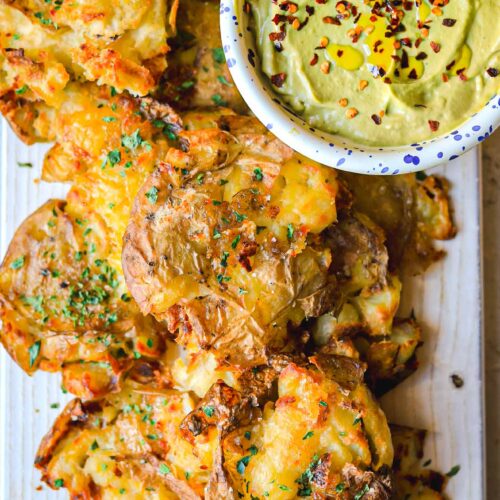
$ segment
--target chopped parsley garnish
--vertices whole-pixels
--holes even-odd
[[[126,491],[126,489],[124,488],[120,488],[119,491],[120,494],[124,494]]]
[[[234,250],[236,248],[241,238],[241,235],[238,234],[233,240],[231,244],[231,246]]]
[[[152,348],[153,346],[153,340],[150,338],[148,338],[146,343],[148,348]]]
[[[122,146],[132,150],[134,150],[140,146],[143,146],[151,148],[151,146],[148,141],[143,140],[140,134],[140,130],[138,129],[130,135],[123,134],[121,138],[121,142]]]
[[[249,456],[244,456],[244,457],[239,460],[238,460],[236,468],[237,472],[242,475],[243,473],[244,475],[245,470],[248,465],[249,461],[251,457]]]
[[[64,480],[60,478],[59,478],[54,481],[54,485],[56,488],[60,488],[64,486]]]
[[[160,473],[166,475],[171,473],[170,469],[166,464],[162,463],[161,463],[159,467],[159,471]]]
[[[292,224],[288,224],[287,229],[287,236],[288,240],[291,240],[293,238],[294,234],[294,228]]]
[[[220,201],[216,200],[212,200],[212,204],[215,206],[219,206],[223,203]]]
[[[193,87],[195,83],[194,81],[188,80],[190,81],[185,81],[180,84],[179,89],[180,90],[187,90]]]
[[[26,93],[28,89],[28,87],[27,85],[23,85],[23,86],[16,90],[15,93],[18,95],[22,95]]]
[[[210,418],[211,417],[214,415],[215,410],[213,406],[206,406],[202,408],[203,413],[208,417]]]
[[[354,496],[354,500],[361,500],[369,490],[369,485],[367,484],[365,484],[362,490],[355,494]]]
[[[247,216],[243,214],[241,214],[236,211],[233,212],[235,216],[237,222],[243,222],[246,218],[247,220]]]
[[[241,295],[244,295],[248,293],[248,291],[240,287],[238,292],[240,296]]]
[[[185,471],[185,475],[184,473],[186,480],[189,480],[191,476],[191,473],[189,471]]]
[[[107,123],[113,122],[116,121],[116,118],[112,116],[105,116],[107,117],[103,117],[103,121]]]
[[[451,478],[452,477],[456,475],[460,470],[460,465],[454,465],[446,474],[446,476]]]
[[[17,270],[23,267],[25,263],[25,256],[22,256],[17,258],[11,263],[10,268],[14,270]]]
[[[33,164],[30,162],[20,162],[18,161],[17,163],[18,167],[25,168],[33,168]]]
[[[42,342],[38,340],[30,346],[28,350],[29,354],[29,366],[31,369],[34,365],[40,353],[41,343]]]
[[[159,191],[157,187],[153,186],[147,191],[145,195],[151,204],[155,204],[157,202],[158,196]]]
[[[199,173],[196,178],[197,183],[200,185],[203,183],[204,175],[204,173]]]
[[[222,84],[231,87],[234,85],[228,81],[224,75],[219,75],[217,78],[217,80]]]
[[[328,405],[328,403],[322,400],[319,403],[320,406],[327,407]]]
[[[279,487],[280,490],[285,491],[290,491],[290,488],[288,486],[280,484]]]
[[[225,179],[220,179],[219,184],[221,186],[222,186],[228,183],[229,181]]]
[[[362,416],[360,415],[358,415],[354,420],[352,425],[354,426],[361,422],[362,422]]]
[[[227,267],[227,260],[229,256],[229,252],[224,251],[221,259],[220,264],[222,267]]]
[[[340,493],[344,491],[345,489],[345,484],[343,483],[338,483],[335,488],[335,491],[338,493]]]
[[[224,106],[227,104],[226,102],[220,94],[215,94],[211,96],[211,100],[213,101],[215,105],[220,106]]]
[[[99,448],[99,446],[96,440],[94,440],[92,444],[90,446],[90,450],[94,451],[95,450]]]
[[[106,156],[102,165],[103,170],[107,164],[108,162],[112,168],[113,167],[121,161],[121,154],[119,150],[118,149],[114,149],[114,150],[109,151]]]
[[[110,88],[110,94],[112,97],[117,95],[118,93],[116,89],[112,86]]]
[[[58,403],[52,403],[50,406],[51,409],[58,409],[60,406],[60,404]]]
[[[216,228],[214,228],[213,233],[213,239],[217,239],[221,238],[222,235],[221,235],[220,231]]]
[[[212,56],[215,62],[221,64],[225,63],[225,56],[224,51],[222,47],[218,47],[213,49],[212,50]]]
[[[314,435],[314,432],[313,431],[309,431],[303,436],[302,440],[306,440],[310,438]]]
[[[251,437],[251,433],[250,431],[246,431],[244,434],[245,439],[249,440]]]
[[[255,179],[258,181],[262,181],[263,179],[263,173],[261,168],[255,168],[253,172],[254,172]]]
[[[21,35],[17,33],[14,33],[12,37],[14,41],[15,39],[16,41],[20,39],[21,37]]]
[[[431,464],[432,460],[430,459],[429,459],[425,461],[422,466],[425,467],[429,466]]]

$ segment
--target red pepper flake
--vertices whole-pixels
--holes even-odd
[[[456,19],[446,18],[444,20],[443,18],[442,24],[447,27],[451,27],[455,25],[456,21]]]
[[[409,66],[409,58],[407,53],[404,49],[402,52],[401,61],[401,68],[404,69],[408,68]]]
[[[371,117],[374,122],[376,125],[380,125],[382,121],[380,117],[376,114],[373,114]]]
[[[244,7],[244,12],[248,14],[250,14],[251,10],[251,4],[249,2],[245,2]]]
[[[442,81],[446,83],[447,82],[449,81],[448,75],[445,73],[443,73],[442,76]]]
[[[446,66],[446,70],[448,71],[454,66],[455,62],[455,60],[453,60]]]
[[[389,84],[393,83],[392,82],[392,81],[389,77],[385,77],[384,79],[384,83]]]
[[[287,16],[279,14],[275,14],[275,15],[272,20],[272,22],[276,25],[277,25],[286,21],[287,20]]]
[[[459,75],[460,80],[465,81],[469,80],[468,79],[465,73],[465,69],[461,69],[463,70],[457,71],[458,77]]]
[[[285,39],[286,33],[287,32],[271,32],[269,35],[269,39],[273,42],[278,41],[282,41]]]
[[[306,5],[305,9],[308,15],[310,16],[314,15],[315,9],[313,6]]]
[[[430,128],[432,132],[436,132],[439,128],[440,124],[440,122],[435,120],[428,120],[428,123]]]
[[[417,79],[418,77],[417,73],[415,68],[413,68],[410,72],[408,76],[411,79]]]
[[[488,68],[486,71],[489,76],[493,78],[497,77],[499,74],[499,70],[495,69],[497,68]]]
[[[328,24],[339,25],[337,26],[341,25],[340,21],[338,19],[331,16],[326,16],[322,18],[323,22],[323,23]]]
[[[317,54],[315,53],[309,63],[312,67],[313,66],[317,64],[319,58]]]
[[[439,53],[441,49],[441,45],[440,44],[433,41],[432,42],[431,40],[430,45],[432,49],[435,53]]]
[[[279,88],[281,88],[283,85],[287,77],[286,73],[279,73],[271,76],[271,80],[272,84]]]
[[[419,48],[419,47],[423,40],[421,39],[423,38],[418,38],[415,42],[415,47],[418,48]]]
[[[327,0],[315,0],[317,4],[325,4]]]
[[[406,37],[401,39],[401,44],[405,46],[410,48],[412,47],[412,43],[410,39],[411,38]]]
[[[423,60],[427,58],[428,57],[426,53],[425,52],[421,52],[416,55],[416,60]]]

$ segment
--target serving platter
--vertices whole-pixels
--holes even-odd
[[[449,164],[438,167],[435,171],[449,178],[458,232],[455,239],[442,245],[447,253],[446,258],[432,267],[425,275],[404,281],[402,309],[407,314],[412,308],[424,326],[424,345],[419,354],[421,365],[417,373],[384,397],[382,403],[391,422],[428,429],[424,460],[431,459],[433,468],[445,472],[458,464],[461,470],[450,480],[446,493],[453,500],[485,499],[482,321],[480,158],[479,150],[475,149]],[[33,460],[38,443],[69,397],[61,392],[59,375],[40,373],[30,378],[13,363],[2,349],[0,355],[0,500],[17,500],[66,498],[66,494],[53,492],[40,484],[39,473],[33,469]],[[67,185],[38,182],[43,156],[48,147],[41,145],[27,147],[18,140],[2,120],[0,147],[0,255],[3,256],[14,232],[23,219],[48,199],[65,196]],[[451,375],[458,375],[465,383],[458,389],[452,382]],[[18,162],[33,164],[32,168],[18,166]]]

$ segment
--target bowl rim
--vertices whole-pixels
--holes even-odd
[[[280,96],[273,91],[267,78],[259,70],[257,50],[247,44],[249,37],[252,45],[253,39],[248,26],[246,14],[237,11],[238,0],[222,0],[220,6],[220,26],[222,43],[228,67],[236,87],[253,113],[270,131],[291,148],[309,158],[330,167],[362,174],[392,175],[420,171],[455,159],[490,136],[500,124],[500,94],[496,94],[489,99],[482,109],[467,118],[459,127],[452,131],[422,142],[399,146],[374,147],[355,144],[341,137],[313,128],[299,116],[288,109],[280,100]]]

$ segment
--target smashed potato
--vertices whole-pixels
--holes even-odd
[[[166,66],[167,36],[174,32],[177,7],[177,0],[170,2],[155,0],[116,2],[98,2],[91,0],[52,3],[35,0],[11,0],[0,3],[0,66],[3,70],[0,82],[0,93],[5,102],[11,100],[40,100],[58,109],[64,99],[63,90],[69,81],[86,80],[112,86],[118,91],[127,90],[135,94],[144,95],[153,89]]]
[[[220,119],[218,128],[180,132],[179,136],[186,152],[172,149],[140,190],[135,201],[123,246],[123,268],[130,291],[144,313],[166,321],[170,330],[182,345],[194,340],[202,349],[212,350],[231,364],[265,363],[267,347],[284,347],[288,322],[298,324],[307,316],[317,316],[331,308],[336,298],[334,280],[328,271],[332,256],[318,235],[336,220],[336,198],[338,190],[335,172],[298,156],[272,136],[254,119],[228,115]]]
[[[331,494],[353,499],[362,492],[370,493],[369,498],[388,499],[392,488],[388,472],[392,464],[393,452],[389,430],[384,415],[362,382],[363,370],[336,357],[326,357],[297,360],[281,357],[241,377],[237,390],[219,380],[200,401],[186,393],[128,382],[120,394],[106,396],[103,400],[86,403],[76,399],[68,405],[40,445],[36,461],[44,480],[53,488],[66,487],[70,493],[114,498],[124,494],[129,498],[245,498],[269,496],[275,498]],[[342,374],[333,368],[339,363],[344,365]],[[276,380],[278,393],[269,390]]]
[[[120,269],[114,268],[109,261],[111,246],[107,237],[107,229],[101,217],[92,212],[72,214],[64,201],[51,200],[26,219],[14,236],[1,267],[0,278],[0,318],[2,322],[0,337],[2,343],[11,356],[26,372],[31,373],[37,369],[63,372],[63,382],[67,389],[84,397],[96,397],[117,389],[121,378],[131,361],[143,357],[158,357],[165,348],[164,329],[151,318],[143,317],[127,291]]]

